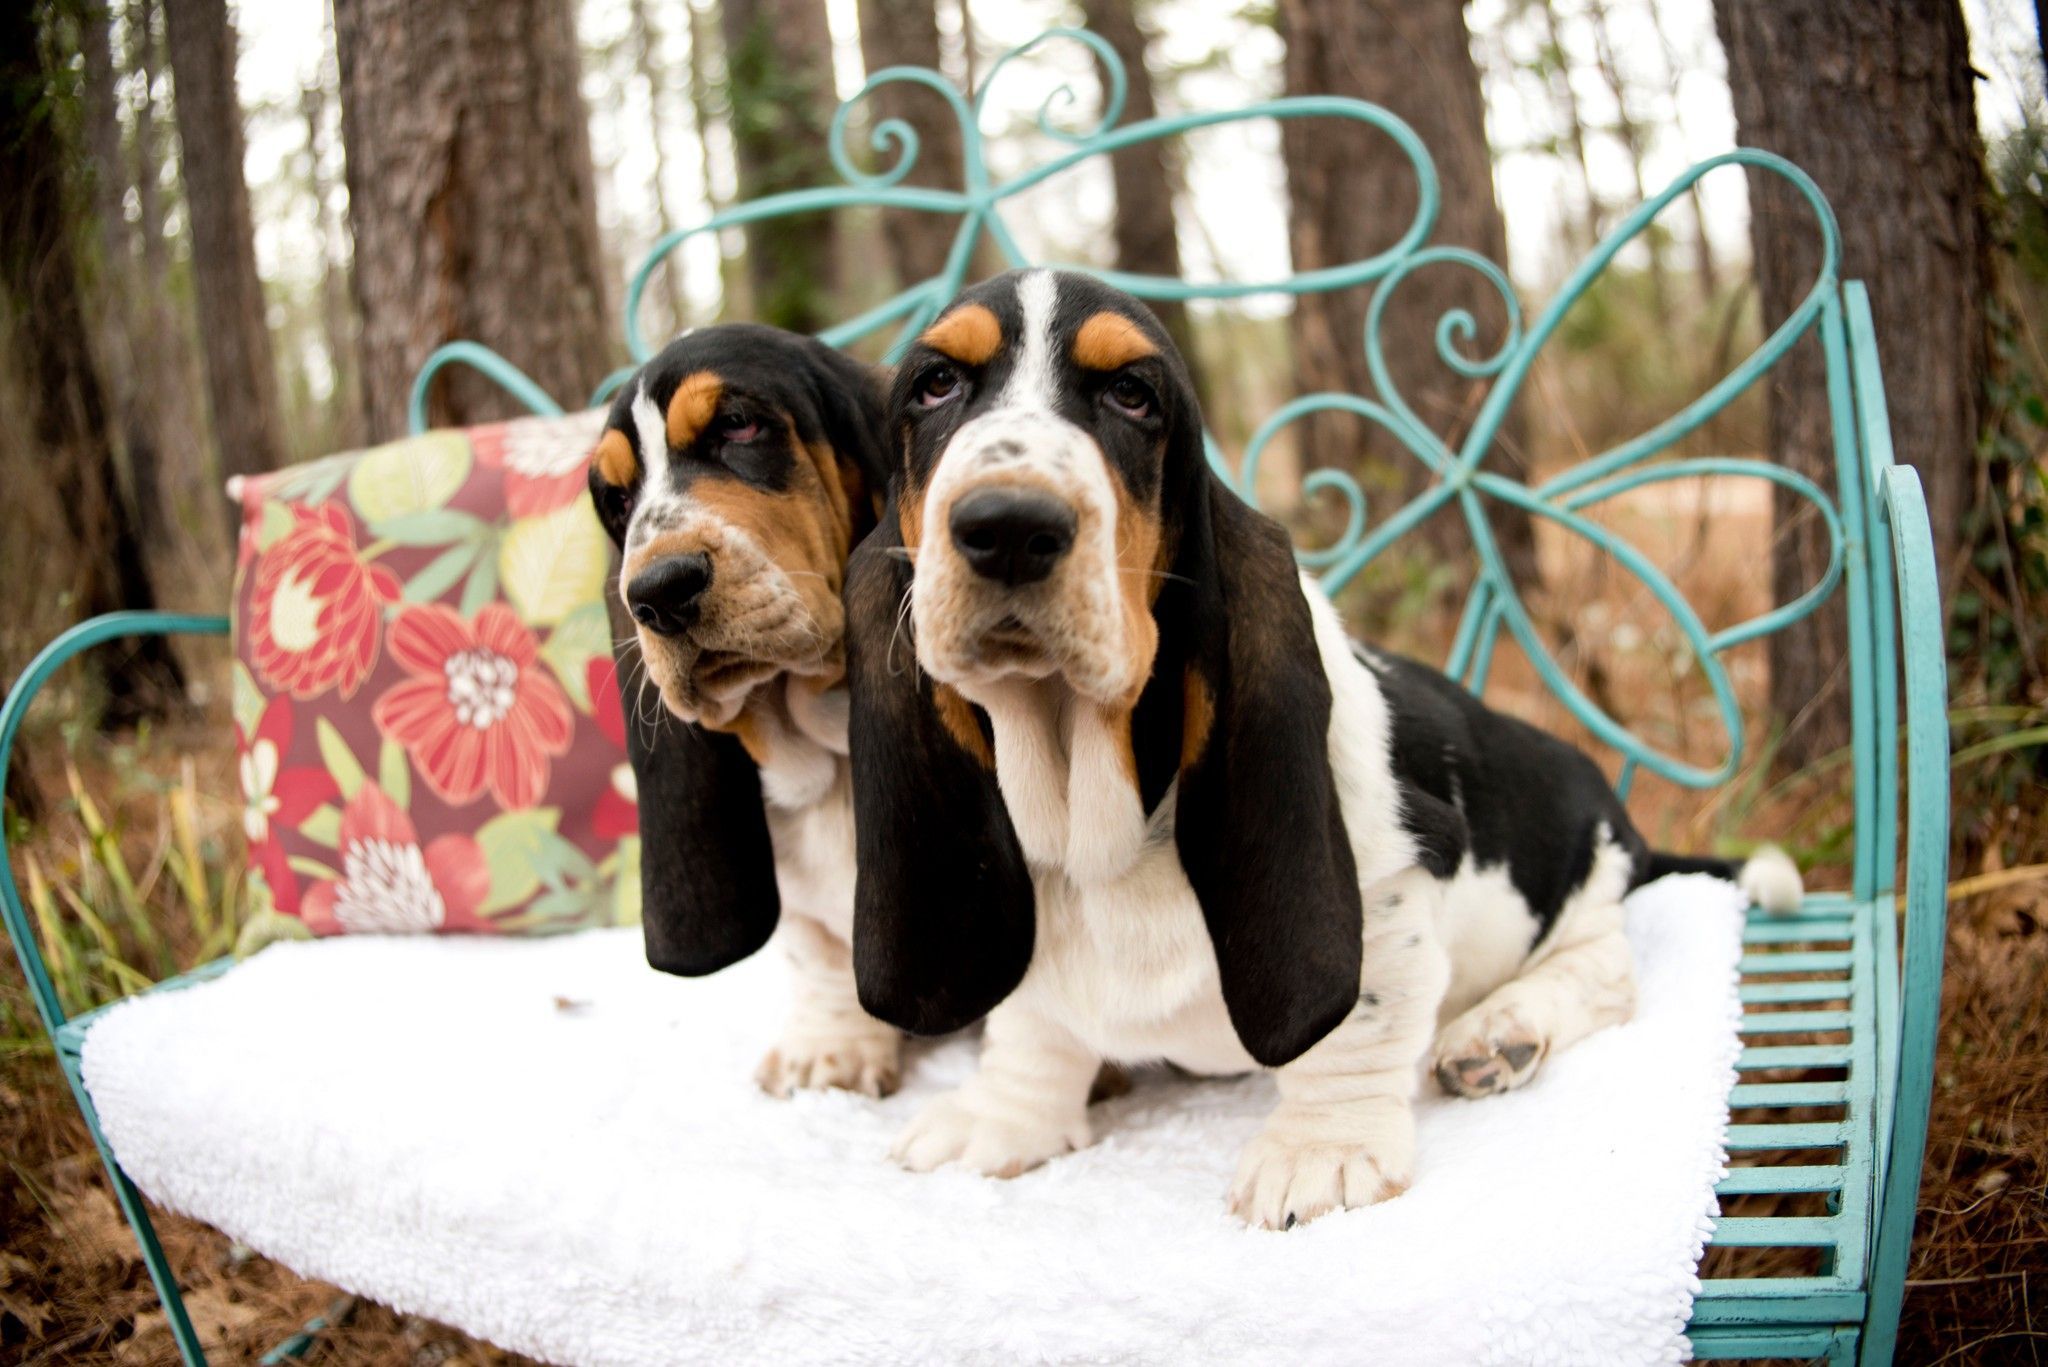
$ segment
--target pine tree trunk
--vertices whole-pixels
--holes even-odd
[[[497,350],[566,407],[579,406],[607,371],[612,355],[585,107],[579,91],[580,56],[570,0],[334,0],[334,11],[366,425],[373,441],[403,434],[413,375],[434,349],[451,340],[470,339]],[[483,377],[458,371],[437,382],[429,414],[437,424],[472,424],[519,413],[519,405]]]
[[[1634,115],[1632,96],[1620,68],[1613,41],[1607,7],[1603,0],[1591,0],[1586,13],[1594,31],[1596,63],[1616,109],[1614,130],[1622,144],[1628,160],[1637,206],[1648,200],[1650,192],[1644,177],[1644,161],[1648,151],[1648,133]],[[1668,316],[1670,295],[1662,232],[1653,226],[1637,239],[1647,253],[1654,314],[1660,317]]]
[[[86,8],[80,27],[84,113],[91,155],[92,202],[97,231],[98,259],[91,290],[100,373],[107,377],[114,419],[134,496],[134,512],[151,554],[162,558],[172,549],[169,519],[160,476],[160,444],[149,406],[138,336],[151,337],[151,298],[136,289],[131,232],[125,217],[126,178],[108,10],[97,5]]]
[[[655,157],[655,182],[653,188],[659,235],[665,236],[674,230],[676,223],[668,202],[668,153],[662,125],[669,85],[658,54],[661,38],[650,11],[649,0],[629,0],[630,35],[637,73],[648,89],[650,125],[646,132]],[[673,320],[679,326],[688,323],[687,301],[682,286],[681,261],[672,258],[660,271],[663,292]]]
[[[1412,125],[1434,159],[1443,193],[1432,243],[1463,246],[1500,264],[1505,261],[1505,229],[1494,191],[1479,72],[1470,50],[1461,0],[1387,0],[1367,6],[1344,0],[1281,0],[1287,94],[1352,96],[1385,106]],[[1418,186],[1412,165],[1385,136],[1324,120],[1289,120],[1281,128],[1292,211],[1290,239],[1295,270],[1318,269],[1364,259],[1393,245],[1413,220]],[[1480,325],[1468,355],[1491,355],[1504,335],[1506,315],[1497,293],[1475,271],[1435,266],[1410,276],[1388,303],[1382,330],[1391,377],[1418,417],[1456,452],[1486,392],[1486,382],[1466,380],[1444,365],[1434,343],[1438,321],[1451,309],[1466,308]],[[1291,322],[1296,371],[1302,389],[1375,393],[1362,348],[1369,291],[1355,289],[1298,298]],[[1432,478],[1400,444],[1347,418],[1326,416],[1298,424],[1305,467],[1361,470],[1369,492],[1412,494]],[[1524,584],[1536,581],[1533,534],[1526,517],[1495,508],[1491,527],[1513,572]],[[1523,472],[1520,424],[1511,413],[1487,458],[1488,466],[1517,477]],[[1428,523],[1430,540],[1448,554],[1469,544],[1454,505]]]
[[[1113,229],[1118,270],[1176,278],[1182,275],[1174,212],[1180,176],[1171,159],[1179,143],[1156,139],[1115,153],[1110,158],[1116,201]],[[1135,7],[1126,0],[1083,0],[1087,26],[1110,44],[1123,62],[1128,82],[1123,123],[1135,123],[1154,118],[1158,113],[1147,55],[1148,38]],[[1151,304],[1193,369],[1199,366],[1186,304],[1160,300]]]
[[[688,93],[704,197],[714,214],[725,209],[728,199],[715,179],[718,114],[716,108],[714,69],[720,58],[716,25],[708,20],[696,0],[683,0],[689,24]],[[751,318],[753,313],[743,258],[727,255],[722,241],[718,257],[723,318]]]
[[[138,76],[140,88],[133,108],[135,161],[134,176],[138,201],[138,231],[145,286],[159,292],[168,277],[164,214],[158,180],[161,157],[154,86],[161,69],[161,18],[155,0],[130,0],[127,10],[128,51],[131,70]]]
[[[1708,230],[1701,190],[1697,181],[1686,193],[1694,230],[1693,248],[1695,273],[1700,297],[1704,306],[1711,306],[1719,292],[1719,270]],[[1666,79],[1673,92],[1672,123],[1682,148],[1690,149],[1691,143],[1684,114],[1684,101],[1678,97],[1677,86],[1685,64],[1680,58],[1665,23],[1662,9],[1652,4],[1649,15],[1658,37]]]
[[[334,184],[327,167],[330,138],[328,132],[329,91],[324,72],[302,89],[301,110],[306,124],[310,190],[315,204],[317,233],[322,247],[320,290],[323,340],[332,372],[332,392],[328,402],[331,445],[343,448],[361,445],[362,402],[359,379],[360,363],[348,268],[343,248],[343,231],[333,202]]]
[[[1575,90],[1571,83],[1571,62],[1563,42],[1554,0],[1534,0],[1542,12],[1548,44],[1555,69],[1545,74],[1565,130],[1566,142],[1571,151],[1584,199],[1579,232],[1581,252],[1589,251],[1599,241],[1604,228],[1605,211],[1593,182],[1585,135],[1585,123]]]
[[[243,118],[235,87],[236,38],[224,0],[164,0],[182,167],[191,232],[193,270],[209,412],[221,477],[276,468],[286,449],[263,292],[255,263],[252,223],[244,174]],[[239,528],[239,515],[224,498],[218,502],[231,539]]]
[[[831,40],[823,0],[722,0],[720,11],[725,56],[727,98],[741,200],[750,201],[781,192],[837,183],[825,148],[836,101],[831,64]],[[837,232],[831,213],[819,212],[765,221],[747,227],[747,266],[752,288],[753,317],[758,321],[805,332],[816,332],[834,321],[832,307],[837,287]]]
[[[101,5],[88,5],[81,16],[80,33],[85,121],[91,154],[92,196],[104,280],[117,291],[128,283],[132,246],[124,209],[126,185],[115,71],[111,47],[109,11]]]
[[[9,345],[28,405],[29,437],[45,458],[69,545],[53,544],[52,554],[70,554],[74,570],[72,600],[79,619],[116,610],[154,608],[157,599],[142,555],[140,534],[107,438],[107,402],[91,349],[77,253],[80,226],[67,217],[67,168],[84,160],[67,148],[53,117],[72,79],[67,60],[38,28],[35,11],[26,5],[0,5],[0,184],[9,188],[0,198],[0,300],[4,300]],[[184,695],[183,673],[165,638],[150,637],[120,646],[120,666],[106,670],[104,724],[121,728],[179,705]]]
[[[1841,230],[1841,277],[1865,280],[1870,289],[1897,454],[1917,467],[1925,486],[1943,578],[1951,572],[1969,499],[1989,348],[1985,303],[1990,286],[1989,240],[1983,216],[1984,172],[1964,19],[1955,0],[1866,0],[1846,7],[1828,0],[1716,0],[1717,24],[1726,53],[1740,143],[1781,153],[1807,171],[1830,201]],[[1796,765],[1847,743],[1849,731],[1844,609],[1838,594],[1823,611],[1771,638],[1772,703],[1789,732],[1782,758]],[[1810,212],[1785,181],[1760,173],[1751,177],[1752,234],[1765,328],[1775,327],[1804,297],[1818,269],[1818,237]],[[1811,337],[1774,369],[1769,393],[1771,456],[1832,490],[1836,485],[1822,352]],[[1826,560],[1825,532],[1802,503],[1779,492],[1773,574],[1776,601],[1787,602],[1817,579]]]
[[[156,459],[135,470],[136,503],[145,533],[160,522],[163,534],[154,540],[155,551],[182,551],[188,565],[197,547],[175,535],[194,511],[212,508],[219,497],[206,455],[208,436],[201,406],[202,380],[198,338],[172,287],[165,199],[159,179],[166,158],[161,144],[167,124],[159,118],[155,85],[163,69],[163,18],[156,0],[131,0],[127,8],[126,57],[137,80],[132,112],[133,183],[137,194],[138,278],[144,327],[153,344],[135,352],[136,378],[143,387],[156,438]]]
[[[958,190],[964,186],[962,138],[956,117],[938,94],[910,84],[891,84],[878,91],[869,104],[874,120],[899,119],[916,131],[921,147],[917,162],[903,184]],[[941,62],[940,35],[933,0],[859,0],[859,28],[864,65],[869,75],[899,64],[939,71]],[[938,274],[943,268],[960,222],[955,216],[907,210],[884,211],[884,236],[898,286],[907,286]]]

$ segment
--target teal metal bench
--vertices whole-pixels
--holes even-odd
[[[1425,490],[1372,527],[1361,488],[1343,471],[1311,471],[1304,493],[1337,498],[1348,514],[1335,542],[1300,554],[1333,594],[1430,513],[1455,502],[1471,534],[1479,564],[1445,668],[1475,690],[1484,688],[1499,638],[1509,635],[1573,716],[1620,756],[1623,794],[1642,768],[1697,790],[1728,783],[1744,761],[1744,725],[1723,654],[1809,614],[1834,592],[1846,595],[1853,718],[1854,861],[1849,892],[1812,894],[1795,916],[1751,919],[1742,963],[1745,1047],[1731,1104],[1742,1111],[1824,1110],[1826,1119],[1733,1124],[1724,1196],[1818,1197],[1821,1215],[1724,1217],[1713,1246],[1811,1249],[1809,1275],[1705,1280],[1689,1331],[1697,1356],[1889,1363],[1894,1348],[1927,1130],[1945,932],[1948,752],[1940,606],[1926,508],[1915,471],[1895,462],[1869,302],[1862,283],[1838,279],[1839,237],[1829,206],[1802,171],[1769,153],[1738,150],[1697,165],[1618,226],[1527,324],[1504,272],[1466,249],[1427,245],[1440,202],[1436,170],[1416,134],[1386,110],[1343,98],[1300,98],[1119,126],[1126,78],[1108,44],[1081,30],[1054,30],[1003,56],[971,103],[938,73],[908,67],[880,71],[834,117],[829,154],[845,185],[784,194],[737,206],[659,240],[629,285],[625,336],[636,364],[654,352],[637,319],[651,273],[687,238],[788,214],[864,206],[952,215],[960,224],[944,269],[822,335],[840,346],[893,330],[892,360],[958,290],[984,237],[1013,265],[1031,264],[1003,220],[1004,202],[1091,157],[1207,126],[1256,119],[1337,118],[1364,124],[1391,139],[1412,166],[1420,192],[1414,219],[1398,242],[1368,260],[1261,282],[1211,284],[1099,271],[1119,287],[1150,300],[1225,299],[1375,286],[1364,343],[1377,394],[1310,394],[1285,405],[1258,428],[1235,467],[1211,441],[1211,460],[1253,502],[1260,462],[1275,435],[1312,412],[1347,411],[1385,430],[1431,472]],[[1732,164],[1789,181],[1810,205],[1824,251],[1806,299],[1756,351],[1698,399],[1647,433],[1529,487],[1479,467],[1539,352],[1570,308],[1619,251],[1703,174]],[[1727,744],[1720,764],[1704,768],[1652,747],[1589,699],[1561,670],[1519,598],[1488,519],[1493,504],[1515,507],[1590,541],[1649,590],[1681,630],[1716,702]],[[1825,524],[1832,549],[1824,577],[1801,597],[1739,625],[1711,632],[1661,569],[1586,514],[1601,502],[1654,481],[1729,476],[1766,479],[1808,501]],[[1492,384],[1469,435],[1452,450],[1403,401],[1388,375],[1381,332],[1387,298],[1412,271],[1435,264],[1474,270],[1501,296],[1509,333],[1492,355],[1473,357],[1474,319],[1454,311],[1435,330],[1438,354],[1457,373]],[[1833,491],[1762,459],[1671,457],[1668,452],[1814,332],[1824,352],[1837,475]],[[992,181],[978,127],[987,95],[1014,61],[1050,44],[1079,44],[1100,66],[1101,115],[1087,128],[1062,128],[1057,117],[1079,99],[1063,84],[1039,108],[1038,129],[1062,149],[1045,163],[1002,182]],[[102,1137],[78,1062],[93,1015],[65,1016],[8,865],[0,900],[8,934],[188,1363],[205,1361],[144,1205]],[[922,85],[950,107],[963,132],[965,183],[958,191],[902,185],[920,150],[914,129],[889,119],[870,130],[883,170],[857,170],[847,144],[853,117],[879,85]],[[225,634],[226,618],[128,612],[87,621],[51,642],[17,682],[0,713],[0,764],[8,760],[30,702],[61,664],[96,643],[150,633]],[[488,349],[458,342],[433,355],[414,384],[411,425],[424,431],[427,389],[439,369],[456,362],[482,369],[534,412],[561,413],[553,398]],[[318,1321],[264,1358],[269,1363],[303,1352]],[[171,991],[223,971],[222,960],[153,988]],[[1830,1074],[1830,1080],[1773,1081],[1778,1069]],[[1904,890],[1894,887],[1900,826],[1906,835]],[[631,370],[608,376],[592,400],[605,399]],[[1781,1044],[1784,1035],[1819,1036],[1828,1042]],[[1905,773],[1896,741],[1904,717]]]

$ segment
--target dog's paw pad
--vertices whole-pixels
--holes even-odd
[[[1533,1077],[1545,1053],[1544,1042],[1512,1019],[1504,1017],[1476,1022],[1462,1017],[1439,1036],[1434,1072],[1439,1084],[1448,1093],[1473,1099],[1518,1088]]]

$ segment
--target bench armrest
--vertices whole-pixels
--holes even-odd
[[[1904,943],[1895,1103],[1892,1109],[1889,1160],[1883,1172],[1879,1225],[1871,1272],[1864,1361],[1888,1361],[1897,1326],[1925,1152],[1937,1038],[1946,929],[1949,834],[1949,736],[1942,604],[1921,480],[1910,466],[1892,465],[1882,470],[1878,497],[1889,531],[1897,588],[1899,643],[1904,673],[1906,866],[1903,893]]]
[[[13,686],[0,709],[0,774],[11,763],[14,744],[29,707],[54,673],[75,656],[107,641],[151,635],[226,635],[230,626],[227,617],[156,612],[118,612],[89,619],[63,632],[40,651]],[[0,827],[0,916],[21,965],[44,1026],[53,1038],[68,1017],[49,976],[40,942],[34,932],[20,894],[3,823]]]

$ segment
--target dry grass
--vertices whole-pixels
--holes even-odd
[[[2048,911],[2038,882],[1959,902],[1951,926],[1940,1065],[1920,1221],[1898,1359],[1902,1362],[2030,1362],[2042,1342],[2036,1314],[2048,1229]],[[11,967],[0,979],[0,1016],[13,1040],[0,1055],[0,1145],[11,1170],[0,1190],[0,1359],[30,1363],[171,1363],[175,1357],[153,1293],[51,1055],[36,1040],[21,978]],[[1676,635],[1633,583],[1547,533],[1540,545],[1548,590],[1530,597],[1531,610],[1569,677],[1647,736],[1696,762],[1714,763],[1725,744],[1695,672],[1688,674]],[[344,1298],[332,1287],[304,1281],[198,1224],[159,1213],[158,1230],[218,1361],[250,1360],[313,1317],[342,1310],[310,1360],[372,1364],[517,1361],[452,1330]],[[1841,771],[1768,785],[1756,765],[1770,738],[1758,729],[1748,736],[1749,769],[1723,791],[1707,797],[1650,779],[1640,782],[1631,806],[1655,842],[1675,848],[1740,847],[1744,836],[1779,835],[1804,853],[1820,886],[1841,886],[1845,807],[1833,793]],[[1612,520],[1676,574],[1712,628],[1759,610],[1768,594],[1765,503],[1738,493],[1709,505],[1695,487],[1677,485],[1617,509]],[[206,838],[231,841],[235,815],[232,774],[220,723],[158,738],[127,757],[100,755],[86,770],[89,791],[116,794],[132,862],[145,869],[160,827],[158,792],[184,753],[198,753]],[[46,730],[32,745],[45,807],[31,844],[55,869],[75,846],[77,819],[64,809],[60,737]],[[1490,694],[1497,703],[1568,734],[1583,734],[1540,688],[1526,660],[1504,646]],[[1375,638],[1437,656],[1452,624],[1427,602],[1412,612],[1368,602]],[[2048,857],[2048,832],[2016,807],[1988,843],[2016,863]],[[1765,679],[1761,649],[1743,648],[1729,662],[1748,716],[1759,715]],[[1719,1255],[1760,1271],[1767,1253]]]
[[[1901,1338],[1900,1361],[2041,1363],[2048,1354],[2048,1188],[2048,958],[2047,907],[2038,893],[1964,904],[1952,915],[1936,1088]]]

